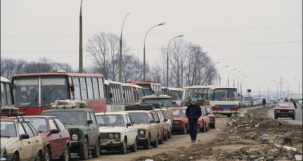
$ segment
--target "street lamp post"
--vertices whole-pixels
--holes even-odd
[[[241,74],[241,71],[239,71],[235,73],[234,76],[233,83],[233,87],[235,87],[236,78],[238,78],[236,76],[238,75],[236,74]]]
[[[221,85],[221,72],[223,68],[228,67],[229,67],[229,65],[225,65],[227,66],[222,67],[219,72],[219,85]]]
[[[151,27],[147,32],[145,35],[144,42],[144,46],[143,55],[144,53],[143,60],[144,58],[143,62],[144,60],[143,69],[143,74],[144,78],[143,78],[145,83],[146,79],[146,75],[145,64],[145,43],[146,37],[150,30],[155,27],[163,25],[165,25],[164,21],[163,23],[161,23]]]
[[[83,73],[83,56],[82,41],[82,0],[81,1],[80,10],[79,25],[79,73]]]
[[[263,82],[267,83],[268,87],[268,103],[270,101],[269,96],[269,83],[266,81]]]
[[[122,35],[124,23],[126,18],[129,14],[130,13],[127,13],[124,18],[121,30],[120,41],[120,51],[119,66],[119,82],[122,82]]]
[[[228,87],[229,85],[229,74],[233,71],[237,69],[235,68],[231,70],[228,74]]]
[[[169,86],[168,78],[169,72],[168,73],[169,70],[169,58],[168,54],[169,46],[172,41],[173,40],[179,37],[183,37],[185,35],[180,35],[176,36],[169,41],[167,49],[167,83],[166,84],[168,88]]]

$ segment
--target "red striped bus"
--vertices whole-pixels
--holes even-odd
[[[13,91],[15,100],[15,106],[20,108],[19,112],[24,112],[28,115],[39,115],[43,110],[48,110],[50,106],[54,101],[67,99],[74,100],[82,100],[87,102],[90,109],[97,113],[100,112],[106,112],[106,99],[104,95],[104,79],[102,74],[71,73],[67,73],[59,70],[58,72],[48,73],[38,73],[24,74],[14,75],[12,78]]]

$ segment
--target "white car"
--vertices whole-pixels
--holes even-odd
[[[32,125],[30,121],[25,120],[22,118],[18,117],[18,119],[1,119],[1,160],[35,160],[39,161],[42,160],[43,150],[43,144],[42,139],[35,127]]]
[[[101,149],[111,150],[114,149],[119,150],[121,154],[125,154],[127,151],[128,146],[132,152],[133,152],[137,151],[138,131],[136,127],[134,127],[130,117],[128,113],[124,112],[107,112],[105,113],[96,113],[97,123],[99,124],[100,138],[100,145]]]

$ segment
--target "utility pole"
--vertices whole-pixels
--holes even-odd
[[[83,52],[82,45],[83,47],[82,42],[82,0],[81,0],[80,13],[80,17],[78,18],[80,18],[79,22],[80,20],[79,26],[80,24],[79,31],[80,29],[79,34],[79,73],[83,73]]]

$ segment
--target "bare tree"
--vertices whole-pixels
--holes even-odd
[[[24,68],[27,63],[25,60],[17,60],[9,58],[1,58],[1,76],[8,78],[10,81],[12,77],[12,76],[16,74],[19,74],[24,73]]]

